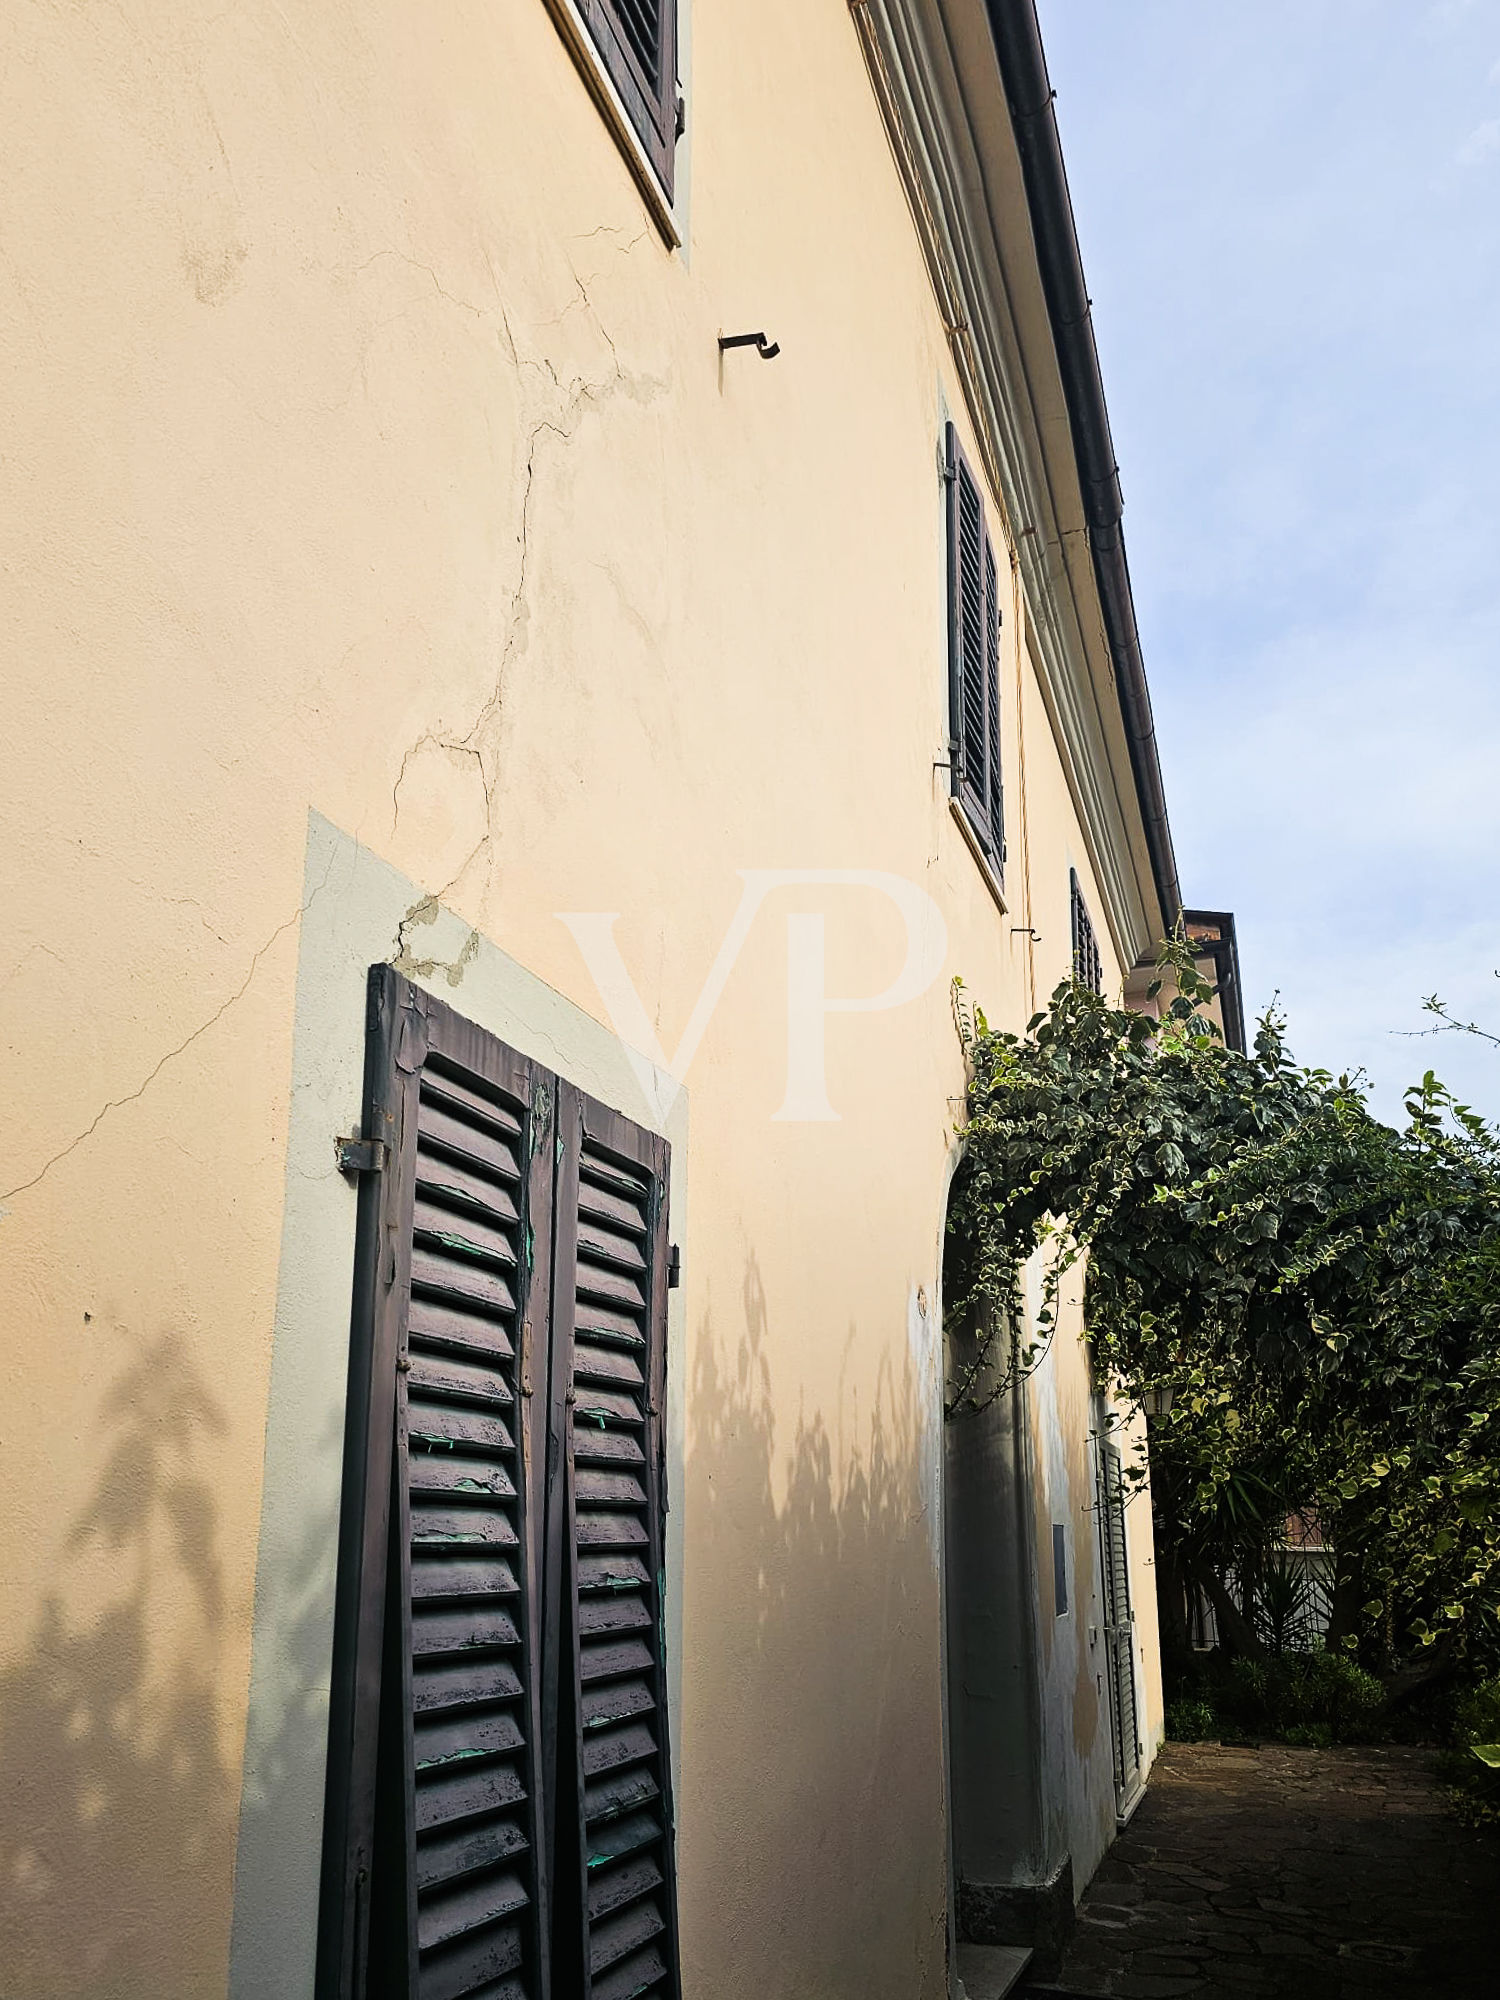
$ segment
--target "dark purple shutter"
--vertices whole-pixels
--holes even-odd
[[[1000,613],[998,568],[978,480],[958,440],[955,425],[947,429],[948,548],[950,615],[950,758],[954,793],[997,873],[1004,867],[1004,841],[1000,751],[999,632]]]
[[[1084,898],[1076,871],[1070,869],[1070,905],[1073,957],[1073,977],[1095,994],[1103,991],[1103,963],[1093,923]]]
[[[579,8],[632,125],[669,199],[673,196],[677,113],[677,0],[578,0]]]
[[[664,1142],[565,1084],[560,1087],[552,1344],[555,1495],[548,1522],[555,1523],[561,1572],[556,1914],[557,1989],[593,2000],[676,2000],[679,1993],[672,1802],[662,1615],[668,1148]],[[578,1960],[564,1970],[565,1941],[576,1941]]]
[[[541,1736],[540,1599],[546,1398],[529,1394],[535,1340],[545,1357],[552,1200],[551,1077],[384,966],[371,970],[364,1137],[385,1146],[384,1163],[362,1185],[349,1391],[325,1826],[319,1993],[342,2000],[544,2000],[549,1990]]]

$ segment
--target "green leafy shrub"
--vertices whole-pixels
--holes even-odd
[[[1500,1677],[1470,1688],[1455,1706],[1455,1749],[1441,1760],[1440,1772],[1449,1782],[1449,1796],[1460,1819],[1470,1827],[1500,1830]]]
[[[1378,1679],[1345,1657],[1319,1648],[1308,1652],[1285,1653],[1264,1659],[1235,1658],[1225,1665],[1217,1698],[1222,1715],[1240,1730],[1284,1736],[1287,1740],[1324,1748],[1335,1742],[1366,1739],[1375,1732],[1385,1693]]]
[[[1168,1703],[1165,1712],[1166,1737],[1175,1741],[1200,1741],[1216,1738],[1219,1733],[1218,1717],[1211,1701],[1204,1698],[1185,1698]]]

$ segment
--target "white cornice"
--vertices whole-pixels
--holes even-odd
[[[851,9],[919,234],[980,452],[1024,595],[1032,655],[1117,952],[1126,969],[1156,950],[1161,921],[1088,540],[1067,409],[1037,264],[1022,175],[983,0],[851,0]]]

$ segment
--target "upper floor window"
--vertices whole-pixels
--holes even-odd
[[[1070,893],[1073,977],[1096,995],[1103,992],[1103,964],[1096,934],[1079,882],[1076,870],[1070,870]]]
[[[669,202],[673,197],[675,147],[679,128],[679,104],[677,88],[677,30],[678,0],[574,0],[612,85]]]
[[[953,791],[980,846],[998,876],[1003,873],[1005,850],[999,716],[999,626],[998,567],[978,481],[950,422],[946,440],[948,531],[950,726],[950,764]]]

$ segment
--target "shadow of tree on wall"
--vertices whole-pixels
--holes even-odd
[[[318,1473],[331,1462],[339,1471],[334,1481],[307,1479],[297,1491],[297,1528],[290,1545],[263,1540],[256,1589],[255,1664],[238,1820],[231,1994],[280,1997],[294,1977],[310,1983],[315,1954],[342,1472],[343,1412],[329,1416],[307,1461]]]
[[[6,2000],[187,2000],[222,1992],[235,1785],[220,1752],[215,1686],[224,1586],[216,1550],[217,1508],[212,1480],[214,1444],[227,1425],[181,1337],[168,1335],[142,1348],[107,1392],[100,1419],[113,1438],[101,1474],[71,1528],[67,1547],[75,1558],[102,1553],[117,1565],[119,1595],[91,1624],[73,1623],[58,1596],[47,1599],[28,1642],[0,1668],[0,1992]],[[178,1599],[186,1586],[202,1644],[185,1643]]]
[[[743,1328],[728,1332],[711,1316],[697,1326],[687,1410],[686,1512],[693,1551],[684,1628],[684,1798],[680,1805],[685,1954],[692,1987],[774,2000],[934,2000],[946,1991],[937,1528],[921,1470],[922,1387],[899,1332],[899,1362],[882,1358],[866,1408],[851,1381],[856,1327],[815,1336],[841,1340],[844,1361],[838,1407],[831,1417],[800,1411],[790,1438],[779,1440],[766,1298],[753,1256],[743,1279]],[[793,1351],[785,1333],[774,1344],[779,1357]]]

